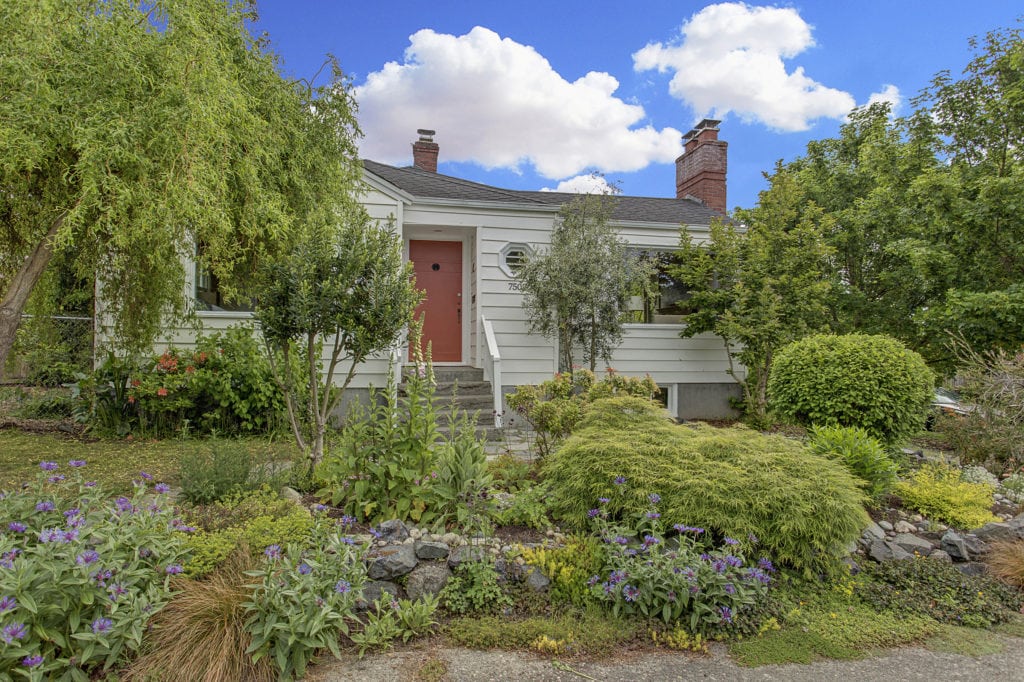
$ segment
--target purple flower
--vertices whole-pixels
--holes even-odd
[[[352,545],[356,545],[355,540],[351,537],[345,536],[340,538],[340,540],[343,544]]]
[[[195,532],[196,528],[191,526],[186,525],[181,519],[174,518],[171,522],[171,528],[177,531],[186,533],[190,533]]]
[[[610,498],[605,497],[601,497],[597,499],[600,505],[605,505],[609,503],[610,502]]]
[[[693,527],[682,524],[676,524],[672,527],[680,534],[686,533],[703,534],[705,531],[705,529],[697,527]]]
[[[69,519],[80,514],[80,510],[77,508],[72,508],[63,512],[63,516]]]
[[[50,501],[43,501],[36,504],[35,509],[39,512],[43,512],[54,511],[55,507],[54,503]]]
[[[7,611],[14,610],[17,606],[17,602],[15,598],[8,595],[4,595],[0,600],[0,613],[3,613]]]
[[[57,529],[43,529],[39,534],[39,542],[41,543],[60,542],[63,536],[61,531]]]
[[[629,585],[625,585],[622,589],[622,593],[624,598],[627,602],[634,602],[639,595],[639,589],[633,586]]]
[[[164,494],[170,492],[170,486],[165,483],[157,483],[154,487],[154,491],[159,494]]]
[[[44,471],[53,471],[57,469],[59,465],[55,462],[51,461],[44,461],[39,464],[39,467]]]
[[[611,572],[609,576],[609,582],[614,585],[616,585],[624,581],[627,577],[625,572],[616,570]]]
[[[651,493],[648,497],[649,502],[652,504],[658,504],[661,500],[661,496],[656,493]]]
[[[727,545],[738,545],[739,541],[735,539],[729,537],[725,537],[723,542]]]
[[[643,539],[643,545],[645,549],[650,547],[659,543],[660,541],[659,539],[653,536],[649,535],[645,535]]]
[[[355,524],[357,520],[353,517],[348,515],[343,515],[338,521],[341,525],[345,527],[349,527]]]
[[[378,539],[382,537],[382,533],[378,530],[375,528],[371,527],[370,529],[369,527],[369,532],[373,537]]]
[[[113,625],[112,620],[101,617],[94,620],[91,625],[92,632],[96,634],[102,634],[110,631]]]
[[[61,482],[65,480],[65,476],[62,474],[59,474],[48,477],[48,483],[56,483]]]
[[[328,509],[327,505],[322,504],[318,503],[318,504],[314,505],[313,509],[314,511],[319,513],[326,512]]]
[[[22,665],[30,668],[35,667],[39,665],[43,662],[43,657],[37,654],[26,657],[22,661]]]
[[[264,550],[264,555],[271,559],[277,559],[281,557],[281,550],[280,546],[276,544],[272,544]]]
[[[339,594],[345,594],[349,592],[351,588],[351,584],[347,581],[343,580],[339,580],[334,587],[334,591]]]
[[[657,512],[651,511],[646,514],[647,518],[652,520],[661,518],[661,514]]]
[[[79,565],[87,565],[99,560],[100,556],[99,553],[94,550],[88,550],[80,554],[76,559],[76,563]]]
[[[307,575],[312,572],[312,568],[304,562],[298,566],[297,570],[300,575]]]
[[[675,591],[671,590],[667,593],[667,599],[671,602],[675,602],[677,598],[676,595]]]
[[[613,481],[615,485],[619,485],[620,486],[625,484],[626,483],[626,479],[625,477],[620,475],[616,477]]]
[[[772,572],[775,570],[773,564],[768,558],[762,557],[758,562],[758,566],[765,571]]]
[[[78,539],[79,533],[77,529],[72,528],[71,530],[63,531],[60,532],[60,541],[65,544],[70,543]]]
[[[68,463],[69,466],[73,468],[78,468],[86,466],[86,460],[70,460]]]
[[[726,583],[724,587],[724,590],[727,594],[731,595],[735,594],[736,590],[735,586],[731,583]]]
[[[760,582],[766,585],[770,583],[771,579],[766,573],[759,569],[751,567],[752,568],[747,569],[747,577]]]
[[[628,539],[625,537],[620,535],[615,537],[613,541],[616,544],[624,546],[628,544]]]
[[[114,599],[127,593],[128,591],[124,586],[118,583],[115,583],[108,588],[108,592],[110,592],[110,598]]]
[[[107,586],[105,581],[112,577],[112,572],[109,570],[98,571],[91,576],[96,580],[98,586],[103,587]]]
[[[141,471],[140,474],[141,478],[146,481],[151,481],[153,480],[153,476],[144,471]]]
[[[145,547],[139,548],[139,554],[140,558],[148,558],[152,555],[152,551]]]
[[[720,559],[716,559],[712,564],[713,568],[715,572],[720,574],[725,572],[726,568],[726,563]]]
[[[588,518],[594,518],[600,515],[600,510],[595,508],[596,509],[592,509],[588,510],[587,514]]]
[[[755,545],[759,543],[759,539],[758,538],[755,534],[749,532],[748,537],[748,541],[753,545]]]
[[[722,621],[726,623],[732,623],[732,612],[730,608],[725,606],[723,606],[719,609]]]
[[[15,521],[8,524],[8,529],[10,532],[19,533],[25,532],[27,530],[27,526],[23,523]]]
[[[741,558],[731,555],[727,555],[724,559],[728,565],[734,567],[738,567],[742,566],[743,562]]]
[[[129,512],[134,511],[134,507],[131,502],[127,497],[121,496],[115,500],[115,506],[119,512]]]
[[[28,634],[28,627],[23,623],[11,623],[3,628],[0,632],[0,636],[7,645],[11,644],[15,641],[21,640],[26,638]]]
[[[183,567],[179,564],[169,564],[165,569],[165,573],[169,575],[174,575],[179,574],[183,572]]]
[[[94,481],[89,481],[82,484],[87,488],[92,488],[97,486],[97,483]]]
[[[596,575],[593,575],[588,581],[587,583],[589,587],[593,587],[594,586],[599,582],[600,582],[600,577]]]

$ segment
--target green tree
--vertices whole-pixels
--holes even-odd
[[[824,270],[830,252],[821,235],[832,227],[831,220],[820,208],[806,200],[793,174],[779,166],[769,180],[769,188],[760,194],[758,206],[748,211],[737,211],[734,221],[712,223],[708,242],[697,244],[685,229],[681,233],[680,249],[670,274],[687,286],[691,294],[686,306],[695,310],[686,317],[683,338],[710,331],[722,337],[731,361],[734,356],[745,368],[729,370],[742,388],[746,416],[759,426],[767,420],[767,383],[776,350],[826,325],[826,302],[831,286]]]
[[[529,259],[516,274],[513,286],[523,293],[523,305],[527,312],[530,331],[558,341],[560,372],[574,368],[574,354],[578,349],[593,372],[599,359],[609,362],[614,349],[621,343],[623,316],[628,307],[628,296],[631,286],[650,281],[650,273],[641,263],[628,257],[625,242],[617,236],[615,228],[609,222],[615,199],[605,195],[581,195],[561,207],[552,231],[550,248]]]
[[[25,306],[54,254],[64,254],[77,276],[98,283],[104,295],[104,314],[120,343],[128,348],[145,348],[166,315],[186,311],[183,261],[201,247],[201,263],[213,272],[228,293],[239,289],[260,261],[289,246],[299,225],[326,222],[357,178],[354,107],[340,72],[334,67],[330,84],[319,87],[282,80],[273,54],[244,27],[255,15],[251,3],[216,0],[13,0],[0,4],[0,270],[0,370],[4,366]]]
[[[402,263],[401,241],[394,231],[377,225],[359,205],[336,217],[340,226],[315,231],[287,255],[266,265],[258,292],[256,314],[277,379],[285,395],[288,414],[295,441],[314,467],[322,458],[327,424],[360,364],[372,355],[395,346],[406,329],[421,298],[414,285],[411,263]],[[338,386],[333,380],[340,367],[344,377]],[[296,356],[302,361],[297,368],[291,360]],[[328,349],[326,362],[321,349]]]

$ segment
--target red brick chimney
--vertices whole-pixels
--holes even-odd
[[[439,150],[439,145],[433,141],[434,130],[418,129],[419,139],[412,144],[413,152],[413,165],[417,168],[433,173],[437,173],[437,165]]]
[[[727,142],[717,140],[720,120],[704,119],[682,138],[685,142],[684,153],[676,159],[676,195],[678,199],[689,197],[699,199],[709,208],[725,214],[727,210],[726,198]]]

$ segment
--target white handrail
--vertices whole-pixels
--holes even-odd
[[[492,384],[494,412],[494,426],[499,429],[502,425],[503,400],[501,372],[501,357],[492,324],[481,314],[481,320],[486,342],[486,348],[488,361],[484,365],[485,378],[489,380]]]

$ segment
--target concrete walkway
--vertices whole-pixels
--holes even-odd
[[[626,682],[688,680],[727,681],[783,681],[810,682],[855,680],[859,682],[925,681],[935,682],[951,680],[990,681],[1024,681],[1024,647],[1021,640],[1007,637],[1005,650],[1001,653],[975,657],[933,652],[922,648],[910,647],[892,650],[877,657],[856,661],[826,661],[803,665],[796,664],[741,668],[729,659],[723,645],[713,645],[710,655],[696,656],[674,652],[628,653],[613,660],[597,661],[579,661],[544,658],[528,653],[496,651],[479,651],[430,645],[408,647],[395,652],[368,656],[361,660],[353,656],[315,666],[306,679],[315,682],[396,682],[422,680],[454,682],[514,681],[526,682],[596,680],[611,682]],[[443,670],[443,676],[430,675]]]

